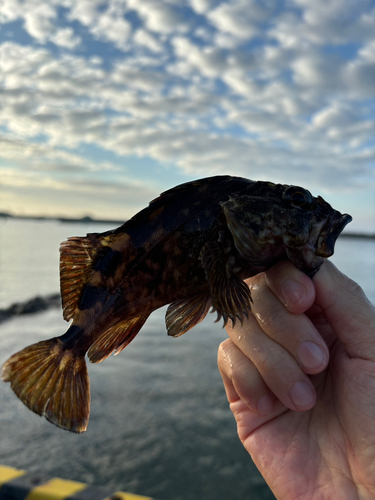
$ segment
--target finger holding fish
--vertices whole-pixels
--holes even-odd
[[[283,262],[268,271],[249,280],[253,302],[251,316],[245,320],[242,327],[238,324],[228,324],[227,329],[230,340],[220,348],[223,352],[219,357],[219,368],[231,382],[240,399],[245,402],[251,401],[250,408],[259,412],[259,408],[273,408],[272,395],[286,407],[296,411],[304,411],[313,407],[316,400],[315,390],[308,375],[319,373],[326,368],[329,356],[327,346],[307,317],[301,312],[308,309],[314,298],[312,282],[289,263]],[[294,288],[289,287],[290,297],[288,301],[288,307],[293,310],[300,310],[300,313],[291,313],[285,304],[286,293],[282,294],[280,285],[288,276],[294,280]],[[259,375],[244,380],[247,376],[243,368],[246,364],[246,358],[255,367]],[[231,347],[230,343],[237,347],[236,351]],[[271,287],[280,295],[275,295]],[[228,359],[236,360],[228,363]]]
[[[316,396],[315,391],[308,377],[303,371],[294,358],[279,344],[266,335],[253,317],[244,323],[242,328],[237,324],[232,328],[228,324],[227,331],[231,340],[240,350],[244,358],[248,358],[253,363],[267,387],[275,397],[287,407],[296,411],[305,411],[311,408],[315,404]],[[250,393],[255,389],[252,387],[247,387],[248,393],[243,392],[239,395],[243,401],[251,397]],[[242,377],[241,373],[236,373],[236,377]],[[256,387],[255,391],[260,391]]]
[[[285,410],[285,406],[278,402],[276,397],[267,386],[254,363],[229,339],[221,343],[218,352],[218,366],[223,380],[227,398],[232,408],[242,405],[245,410],[251,409],[253,413],[253,417],[257,419],[258,423],[269,419],[269,414]]]
[[[254,304],[252,310],[259,325],[268,336],[289,352],[304,372],[311,375],[320,372],[327,367],[329,356],[328,347],[308,317],[303,314],[314,303],[315,291],[314,286],[311,280],[291,263],[286,261],[278,264],[268,271],[251,279],[251,292]]]
[[[229,338],[220,344],[218,352],[218,366],[222,377],[227,398],[230,404],[230,407],[236,419],[239,438],[243,441],[247,438],[250,429],[254,429],[274,418],[287,410],[286,406],[281,403],[268,387],[254,363],[253,363]]]

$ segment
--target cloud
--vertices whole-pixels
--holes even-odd
[[[40,2],[33,0],[29,0],[21,3],[17,0],[3,0],[1,8],[0,21],[4,23],[15,21],[21,18],[26,32],[40,43],[44,44],[49,41],[57,45],[71,50],[81,43],[81,37],[76,36],[72,27],[66,27],[62,28],[56,25],[58,18],[58,5],[63,6],[64,2]]]
[[[62,28],[53,33],[50,39],[56,45],[70,49],[73,49],[81,43],[81,39],[79,36],[75,36],[72,28]]]
[[[137,12],[147,28],[151,31],[157,33],[168,34],[177,31],[184,31],[189,27],[181,11],[172,3],[156,0],[142,0],[142,2],[135,0],[128,0],[128,8]]]
[[[134,36],[134,40],[136,44],[142,46],[146,47],[153,52],[160,52],[164,49],[162,45],[157,38],[150,33],[146,30],[142,29],[137,30],[137,31]]]
[[[358,97],[366,98],[365,97],[373,98],[375,94],[375,88],[374,84],[375,78],[375,39],[365,44],[359,51],[358,56],[354,61],[349,62],[345,70],[345,76],[352,94]]]
[[[110,41],[120,48],[125,48],[131,32],[131,24],[124,17],[125,12],[123,8],[114,2],[111,3],[106,11],[96,16],[94,21],[91,25],[91,33],[97,38],[101,40]]]
[[[32,41],[17,42],[14,37],[0,43],[0,105],[1,157],[21,175],[27,164],[34,173],[39,169],[49,180],[51,189],[64,191],[69,176],[77,181],[76,192],[86,172],[96,176],[128,174],[128,170],[120,166],[130,157],[149,158],[165,171],[172,166],[183,178],[229,172],[252,177],[268,176],[285,182],[291,176],[328,184],[333,175],[338,187],[353,184],[357,177],[374,183],[375,4],[373,0],[358,0],[358,4],[341,0],[310,2],[306,0],[277,1],[235,0],[190,0],[183,3],[176,0],[25,0],[3,0],[0,21],[4,26],[16,20]],[[94,146],[100,158],[86,159],[84,151]],[[120,160],[111,162],[101,161],[107,154]],[[93,182],[90,189],[100,193],[99,183]],[[108,182],[117,184],[113,177]]]
[[[116,172],[120,170],[119,166],[107,161],[98,161],[94,163],[83,156],[72,152],[57,148],[52,145],[38,143],[29,141],[26,137],[22,139],[11,134],[0,134],[0,144],[1,158],[8,161],[12,160],[17,167],[21,170],[36,171],[40,170],[41,172],[56,171],[64,172],[69,171],[79,172],[112,171]]]
[[[360,0],[355,3],[336,0],[325,1],[319,0],[312,2],[308,0],[291,0],[290,5],[295,8],[285,9],[273,22],[274,26],[270,30],[270,34],[276,38],[284,47],[306,48],[308,46],[321,45],[335,46],[364,43],[373,37],[374,29],[374,6],[372,0]]]
[[[214,4],[216,0],[190,0],[190,4],[192,8],[195,12],[199,14],[203,14],[207,13]]]
[[[88,27],[90,26],[94,26],[98,17],[99,11],[98,13],[99,8],[107,3],[102,0],[79,0],[77,1],[70,1],[65,4],[68,9],[67,18],[72,21],[77,20],[83,25]]]
[[[21,19],[28,34],[42,44],[50,42],[62,47],[73,49],[81,43],[81,37],[75,35],[73,27],[58,27],[61,20],[61,9],[67,10],[66,18],[71,21],[79,21],[82,25],[87,26],[94,37],[104,41],[109,41],[121,48],[125,47],[131,31],[131,25],[125,18],[126,4],[112,0],[108,2],[89,0],[91,1],[81,0],[77,1],[61,0],[39,2],[38,0],[27,0],[21,3],[17,0],[4,0],[4,6],[2,6],[2,22],[8,22]],[[106,3],[107,7],[104,11],[100,10]]]
[[[43,43],[49,38],[52,33],[54,29],[53,21],[57,14],[54,8],[50,5],[46,3],[42,3],[38,5],[33,5],[33,9],[28,9],[24,12],[23,16],[25,21],[25,26],[26,30],[31,36],[35,38],[39,41]]]
[[[328,127],[336,127],[353,123],[356,117],[354,113],[350,109],[346,109],[339,103],[337,102],[321,110],[314,115],[312,119],[312,125],[317,128]]]
[[[293,78],[297,84],[309,88],[320,88],[324,91],[329,91],[332,89],[336,89],[341,86],[342,80],[341,74],[344,63],[340,58],[323,54],[317,51],[311,52],[309,50],[307,54],[302,54],[294,59],[291,64],[291,68],[293,73]]]
[[[8,210],[17,213],[25,213],[25,208],[20,200],[29,199],[28,212],[38,215],[42,213],[55,216],[65,216],[69,215],[76,216],[91,215],[97,218],[113,218],[115,213],[117,219],[125,221],[147,205],[149,201],[159,195],[159,191],[149,183],[137,180],[130,177],[109,181],[93,175],[89,178],[75,174],[75,178],[67,178],[59,179],[51,175],[29,169],[21,170],[10,169],[0,167],[0,173],[2,180],[0,191],[2,195],[2,202],[0,206],[0,210]]]
[[[190,71],[197,70],[205,76],[212,78],[217,77],[225,69],[226,65],[225,55],[222,50],[212,47],[201,48],[190,42],[190,40],[184,37],[175,37],[172,41],[175,51],[177,57],[185,62],[189,66]]]
[[[260,29],[259,24],[264,22],[272,12],[273,6],[273,1],[258,2],[254,0],[236,0],[232,2],[222,2],[219,6],[208,13],[208,18],[217,29],[225,33],[228,33],[234,37],[245,40],[249,40],[260,33]]]
[[[337,0],[332,0],[328,2],[323,0],[317,0],[313,2],[306,0],[293,0],[295,4],[302,9],[303,27],[306,29],[305,36],[312,41],[319,43],[331,43],[338,44],[345,43],[349,40],[352,42],[365,41],[368,37],[372,37],[371,26],[373,23],[374,6],[372,0],[359,0],[354,3]]]

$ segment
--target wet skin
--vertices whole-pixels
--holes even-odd
[[[312,281],[289,262],[282,262],[260,275],[249,280],[254,302],[252,315],[243,325],[227,326],[229,339],[220,346],[218,361],[231,409],[236,419],[239,437],[277,498],[285,500],[354,500],[375,498],[375,309],[358,285],[339,272],[330,262],[326,262]]]

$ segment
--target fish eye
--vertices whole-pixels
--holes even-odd
[[[309,209],[313,202],[313,198],[310,192],[300,187],[292,186],[285,190],[282,197],[284,201],[288,202],[292,206],[304,209]]]

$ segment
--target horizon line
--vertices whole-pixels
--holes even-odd
[[[110,219],[96,219],[88,215],[80,217],[47,216],[27,215],[16,215],[6,212],[0,212],[0,218],[22,219],[31,220],[53,220],[64,223],[70,223],[68,222],[79,223],[96,223],[115,224],[120,225],[124,224],[128,220]],[[356,238],[360,238],[375,239],[375,233],[349,232],[345,230],[339,235],[343,237]]]

